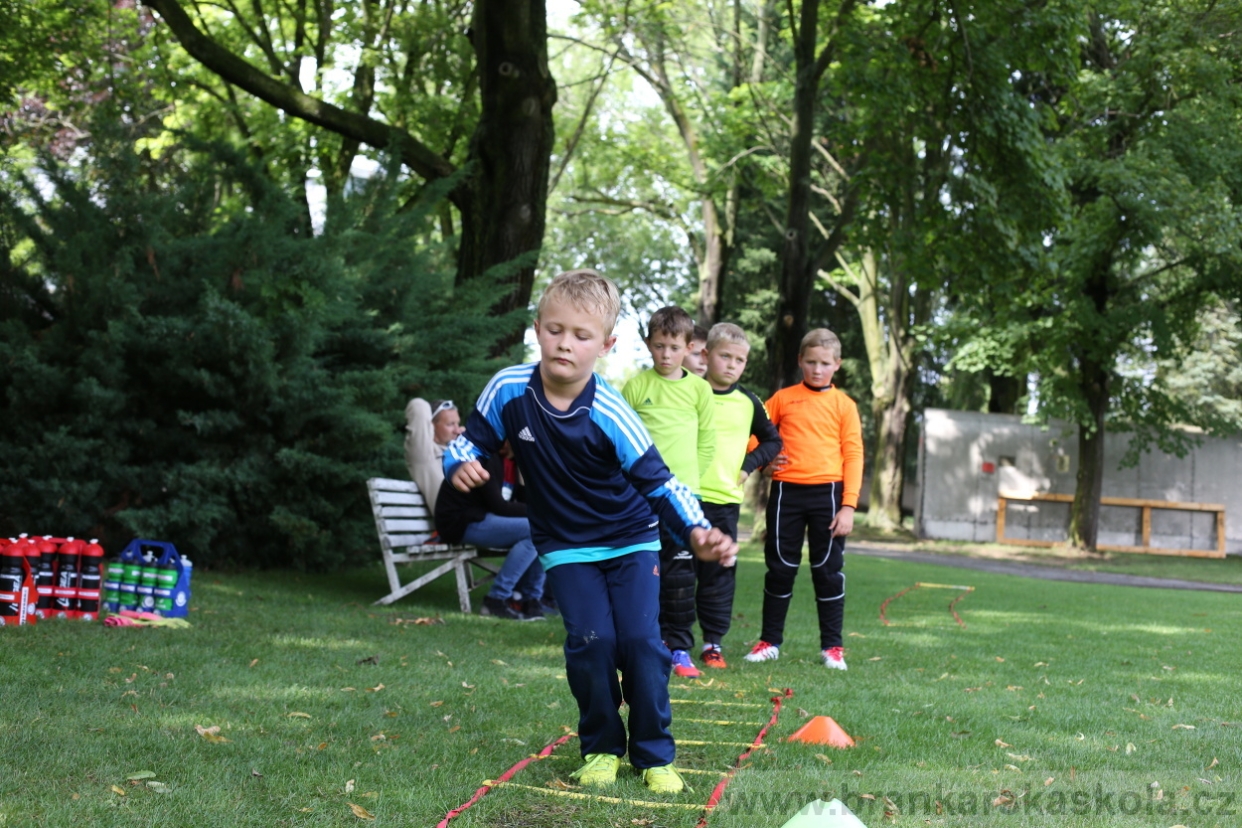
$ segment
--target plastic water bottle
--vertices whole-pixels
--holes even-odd
[[[50,535],[34,544],[39,553],[37,559],[29,558],[35,571],[35,580],[37,595],[36,615],[40,618],[51,618],[54,611],[54,599],[53,592],[55,584],[55,574],[54,567],[58,546]]]
[[[0,548],[0,625],[16,625],[22,612],[20,592],[24,576],[23,562],[25,557],[24,544],[9,543]]]
[[[99,616],[101,587],[101,571],[104,552],[97,539],[93,539],[84,546],[81,553],[80,574],[79,578],[77,607],[80,619],[88,621],[96,620]]]
[[[57,569],[55,586],[53,591],[54,599],[54,616],[71,618],[76,616],[79,580],[79,569],[80,553],[85,544],[81,541],[70,537],[60,547],[57,557]]]
[[[143,557],[143,564],[140,571],[140,580],[137,587],[138,609],[145,612],[154,612],[154,592],[157,581],[156,559],[154,553],[148,552]]]

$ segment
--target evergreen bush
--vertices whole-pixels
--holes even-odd
[[[404,405],[409,395],[450,396],[467,405],[496,366],[486,355],[509,321],[486,316],[505,286],[490,278],[455,287],[442,251],[419,242],[424,213],[397,209],[393,170],[331,207],[323,233],[307,237],[305,209],[228,149],[179,145],[153,158],[124,141],[98,140],[88,164],[64,165],[47,158],[21,176],[10,170],[0,184],[0,485],[0,531],[100,536],[112,552],[134,535],[171,541],[202,564],[323,568],[376,557],[377,547],[364,484],[368,476],[406,476],[401,447]]]

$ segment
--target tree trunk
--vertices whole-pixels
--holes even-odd
[[[989,391],[987,409],[988,413],[1019,414],[1018,405],[1025,390],[1025,377],[1002,375],[990,370],[986,372]]]
[[[901,499],[904,482],[905,438],[911,408],[910,395],[913,373],[904,359],[891,359],[885,383],[888,389],[884,400],[874,400],[873,410],[876,426],[876,446],[872,466],[872,479],[868,520],[871,526],[885,532],[893,532],[901,527]]]
[[[468,176],[448,196],[460,212],[462,228],[457,277],[458,283],[481,275],[497,265],[515,262],[507,276],[513,291],[493,308],[499,314],[529,305],[537,256],[542,244],[550,158],[553,142],[552,108],[556,100],[556,87],[547,64],[545,0],[477,0],[471,33],[480,79],[481,115],[470,145]],[[344,137],[346,157],[355,143],[395,152],[408,167],[430,183],[454,175],[458,169],[407,130],[305,94],[300,88],[265,72],[198,30],[178,0],[148,0],[189,54],[220,77],[281,110]],[[522,331],[504,332],[499,351],[521,341]],[[371,75],[363,72],[361,93],[365,94]]]
[[[789,192],[781,259],[778,303],[770,357],[773,390],[792,384],[797,374],[797,361],[800,343],[807,330],[808,306],[815,278],[809,264],[809,214],[811,199],[812,146],[815,104],[819,86],[815,55],[818,25],[818,1],[804,0],[794,43],[796,69],[793,108],[793,126],[790,148]]]
[[[514,288],[493,310],[499,314],[528,306],[545,226],[545,207],[554,135],[552,109],[558,93],[547,63],[546,14],[544,0],[480,0],[475,7],[472,41],[477,57],[481,104],[481,115],[471,140],[469,156],[470,191],[460,203],[462,222],[457,282],[478,276],[501,264],[514,263],[505,278]],[[521,342],[522,329],[508,331],[495,350],[500,353]]]
[[[1080,370],[1080,384],[1091,415],[1090,425],[1080,423],[1078,436],[1079,454],[1076,491],[1070,514],[1069,542],[1072,547],[1086,551],[1096,551],[1104,466],[1105,418],[1109,403],[1109,370],[1094,360],[1083,360]]]

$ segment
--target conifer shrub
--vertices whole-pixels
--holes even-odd
[[[364,485],[370,476],[406,477],[401,445],[405,401],[415,395],[455,398],[464,412],[497,364],[487,358],[491,343],[522,320],[489,318],[487,311],[504,291],[503,274],[455,286],[446,251],[424,241],[425,212],[397,209],[394,169],[330,207],[322,234],[307,234],[306,210],[240,157],[220,147],[178,145],[153,158],[123,141],[98,140],[86,162],[67,165],[49,160],[0,180],[0,463],[0,531],[100,536],[112,551],[134,536],[170,540],[201,564],[323,569],[377,558],[377,543]]]

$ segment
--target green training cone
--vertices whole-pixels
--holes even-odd
[[[783,828],[867,828],[838,798],[826,803],[818,799],[805,806],[781,827]]]

